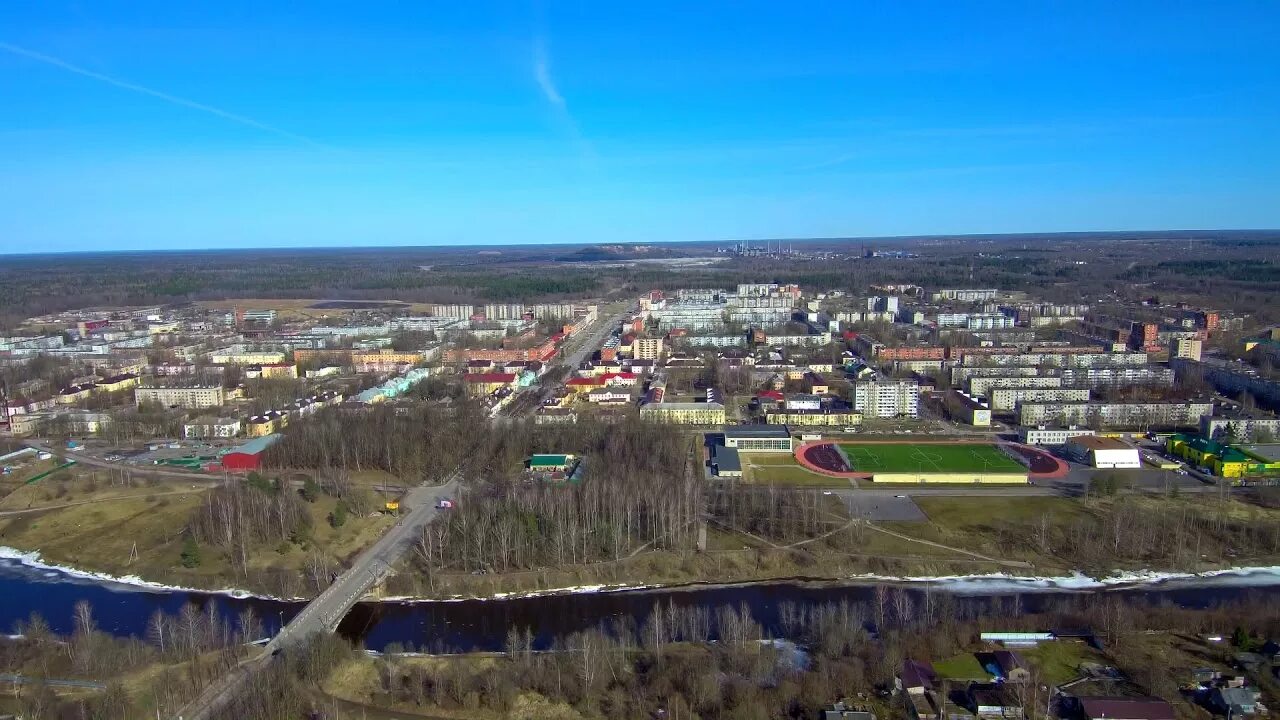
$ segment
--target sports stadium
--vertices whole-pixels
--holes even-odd
[[[840,442],[820,441],[802,445],[795,452],[797,462],[811,471],[834,477],[871,480],[876,483],[1025,484],[1031,476],[1057,476],[1064,466],[1057,459],[1035,449],[1003,443],[955,441],[926,441]]]

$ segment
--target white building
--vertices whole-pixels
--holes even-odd
[[[180,407],[190,409],[196,409],[221,406],[225,401],[225,390],[220,386],[192,386],[188,387],[139,387],[135,389],[135,399],[137,406],[150,402],[157,402],[166,407]]]
[[[1117,403],[1087,402],[1023,403],[1018,406],[1019,424],[1033,426],[1046,424],[1067,425],[1087,425],[1095,422],[1103,427],[1120,427],[1139,428],[1153,425],[1168,426],[1199,426],[1201,416],[1212,415],[1213,405],[1208,401],[1183,402]]]
[[[183,425],[183,437],[191,439],[224,438],[230,438],[236,436],[241,430],[241,421],[236,418],[201,417],[190,421]]]
[[[1000,387],[991,389],[988,396],[991,409],[998,412],[1014,410],[1020,402],[1083,402],[1090,400],[1090,390],[1086,388],[1057,388],[1049,387],[1045,388],[1033,387]]]
[[[433,315],[443,317],[464,320],[469,319],[474,312],[474,306],[467,304],[437,304],[432,306]]]
[[[1042,426],[1031,428],[1019,428],[1020,441],[1025,445],[1054,446],[1063,445],[1071,438],[1081,436],[1090,436],[1095,435],[1095,431],[1090,429],[1077,427],[1059,428],[1050,428]]]
[[[1137,449],[1115,438],[1094,436],[1077,436],[1068,439],[1065,444],[1067,454],[1078,461],[1089,464],[1096,468],[1116,469],[1123,468],[1141,468],[1141,460]]]
[[[864,417],[874,417],[887,418],[906,417],[917,418],[919,414],[919,384],[912,380],[877,380],[855,382],[853,389],[853,400],[854,410],[861,413]]]

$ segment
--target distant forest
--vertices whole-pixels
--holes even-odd
[[[555,246],[517,246],[505,248],[404,248],[253,250],[8,256],[0,266],[0,327],[10,327],[30,316],[82,307],[163,304],[231,298],[304,298],[433,302],[534,301],[637,294],[648,289],[672,290],[683,287],[732,287],[740,282],[794,282],[811,289],[865,292],[872,283],[906,282],[927,286],[979,286],[1028,291],[1041,300],[1072,301],[1157,295],[1240,312],[1270,313],[1280,306],[1280,232],[1189,233],[960,237],[795,242],[797,253],[836,252],[838,257],[760,258],[730,257],[712,264],[685,266],[625,263],[631,260],[715,255],[712,245],[591,246],[578,249]],[[905,248],[921,256],[913,259],[863,258],[864,251]]]

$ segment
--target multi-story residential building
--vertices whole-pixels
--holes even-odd
[[[731,322],[743,325],[754,325],[762,327],[772,327],[784,324],[792,319],[793,313],[791,307],[728,307],[725,312],[725,316]]]
[[[486,304],[484,307],[484,314],[488,320],[503,319],[518,319],[523,318],[525,311],[524,305],[518,304]]]
[[[935,323],[940,327],[966,327],[969,320],[969,313],[949,313],[938,313],[935,318]]]
[[[437,304],[432,306],[432,314],[438,317],[450,318],[461,320],[468,320],[474,313],[474,306],[467,304]]]
[[[1105,386],[1117,387],[1141,385],[1146,386],[1172,386],[1176,374],[1171,368],[1157,365],[1141,365],[1129,367],[1067,368],[1060,371],[1063,386],[1096,388]]]
[[[435,316],[412,316],[392,319],[388,324],[389,328],[394,331],[437,332],[450,328],[457,327],[462,321],[461,319]]]
[[[248,349],[242,346],[231,346],[211,352],[209,356],[210,362],[216,364],[247,365],[258,365],[282,363],[285,361],[285,353],[277,351],[264,351]]]
[[[1018,378],[1037,377],[1048,373],[1035,366],[993,367],[963,366],[954,366],[949,369],[952,386],[963,386],[973,378]],[[984,394],[970,388],[970,393],[980,395]]]
[[[173,387],[151,386],[135,387],[135,402],[139,405],[146,403],[156,402],[166,407],[179,407],[189,409],[196,409],[221,406],[226,400],[226,391],[220,386],[179,386]]]
[[[183,425],[183,437],[193,439],[226,438],[234,437],[241,432],[242,422],[236,418],[201,417],[189,421]]]
[[[1280,418],[1249,414],[1242,414],[1234,417],[1214,416],[1201,417],[1200,433],[1203,437],[1214,439],[1224,436],[1232,437],[1241,442],[1274,442],[1280,438]]]
[[[864,416],[884,418],[909,417],[916,418],[919,414],[919,384],[913,380],[877,380],[855,382],[853,386],[853,409]]]
[[[668,302],[665,307],[652,309],[649,314],[657,323],[660,330],[667,331],[672,329],[681,328],[692,331],[717,330],[723,327],[726,306],[719,302],[696,302],[683,300],[678,302]]]
[[[723,348],[746,347],[746,335],[689,335],[681,338],[679,342],[690,347],[701,348]]]
[[[638,337],[633,341],[632,348],[632,356],[637,359],[657,360],[662,357],[664,346],[664,340],[660,337]]]
[[[1181,337],[1174,340],[1171,355],[1177,358],[1182,358],[1199,361],[1202,355],[1202,339],[1191,337]]]
[[[946,349],[940,346],[920,345],[904,346],[893,348],[881,346],[873,351],[872,359],[880,363],[886,363],[898,361],[910,361],[921,360],[940,361],[945,358]]]
[[[543,303],[532,305],[529,309],[535,319],[542,319],[561,320],[573,318],[575,313],[575,305],[571,303]]]
[[[1030,353],[980,355],[969,353],[964,355],[962,363],[967,366],[1035,366],[1069,368],[1067,367],[1122,367],[1148,364],[1150,358],[1146,352],[1103,353],[1099,347],[1095,353],[1034,352]]]
[[[1199,362],[1183,358],[1172,358],[1170,364],[1178,375],[1191,372],[1198,372],[1220,392],[1234,394],[1248,392],[1262,404],[1280,410],[1280,382],[1266,378],[1250,366],[1240,363],[1207,358]]]
[[[1090,400],[1090,392],[1089,388],[1035,387],[997,387],[990,389],[988,396],[991,410],[998,412],[1012,411],[1022,402],[1038,403],[1082,402]]]
[[[1212,415],[1213,405],[1207,401],[1190,401],[1184,402],[1114,403],[1093,402],[1021,403],[1018,407],[1019,424],[1027,426],[1050,425],[1075,425],[1140,429],[1152,426],[1163,426],[1194,427],[1199,425],[1201,416]]]
[[[776,347],[819,347],[829,344],[832,340],[831,332],[821,332],[804,335],[765,335],[764,342],[769,345]]]
[[[991,376],[971,377],[963,384],[967,385],[969,394],[981,397],[988,397],[994,388],[1060,388],[1063,384],[1061,376],[1056,374],[1052,375],[1024,376],[1004,374],[1000,376]]]
[[[967,316],[967,321],[965,327],[971,330],[980,330],[1003,329],[1011,328],[1015,326],[1014,319],[1005,315],[998,313],[975,313]]]
[[[951,301],[968,302],[979,302],[996,299],[999,290],[994,289],[979,289],[945,288],[933,291],[929,296],[933,302]]]

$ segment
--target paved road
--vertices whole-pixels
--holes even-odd
[[[409,511],[375,543],[363,552],[348,569],[286,625],[264,648],[262,653],[243,662],[212,685],[177,714],[178,720],[210,720],[239,693],[243,682],[256,673],[265,669],[278,651],[318,633],[331,633],[354,604],[383,577],[420,534],[422,529],[444,511],[436,508],[438,499],[452,496],[459,487],[456,477],[442,486],[416,486],[401,501],[401,506]]]

